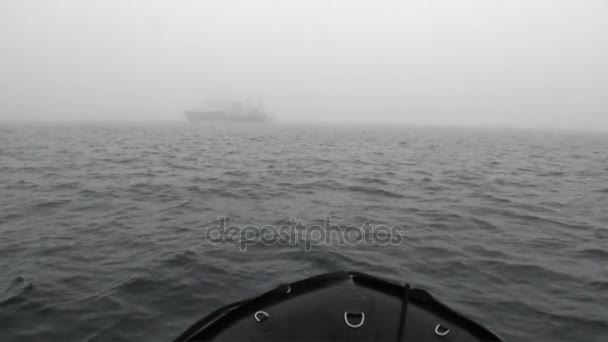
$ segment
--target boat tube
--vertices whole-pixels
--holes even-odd
[[[206,341],[413,341],[417,342],[436,341],[501,341],[496,335],[480,325],[444,305],[424,290],[403,286],[361,273],[353,272],[340,272],[320,275],[289,284],[282,285],[257,297],[237,302],[218,309],[194,324],[177,338],[175,342]]]

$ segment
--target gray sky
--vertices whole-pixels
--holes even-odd
[[[181,110],[195,107],[211,96],[261,96],[277,118],[283,121],[303,121],[540,127],[608,130],[608,2],[604,0],[416,1],[350,0],[324,1],[139,0],[72,0],[4,0],[0,2],[0,120],[181,120]]]

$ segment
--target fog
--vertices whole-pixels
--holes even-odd
[[[502,126],[608,130],[608,19],[608,4],[605,0],[565,1],[464,1],[277,1],[155,1],[151,0],[131,1],[60,1],[4,0],[0,6],[0,121],[126,120],[131,121],[182,120],[182,110],[198,107],[206,98],[259,96],[279,122],[379,123],[383,124]]]

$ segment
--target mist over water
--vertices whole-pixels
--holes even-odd
[[[482,0],[464,0],[445,2],[411,1],[308,1],[297,4],[283,1],[117,1],[55,1],[7,0],[0,13],[0,121],[183,121],[182,111],[199,105],[209,98],[261,96],[280,122],[365,123],[510,127],[597,130],[608,130],[606,90],[608,86],[608,45],[604,43],[608,28],[608,7],[603,0],[574,1],[566,0],[512,1],[492,4]]]
[[[0,128],[0,275],[0,324],[3,328],[3,341],[53,340],[70,341],[170,340],[199,318],[223,304],[262,292],[278,284],[329,271],[357,270],[422,287],[510,341],[605,341],[607,334],[608,273],[606,268],[608,232],[608,139],[604,134],[546,133],[507,130],[360,128],[270,125],[247,126],[127,125],[13,125]],[[404,238],[398,245],[316,245],[308,252],[303,245],[251,245],[245,253],[232,243],[217,244],[205,239],[205,231],[214,227],[221,215],[240,225],[285,225],[295,218],[307,224],[321,224],[327,216],[338,229],[366,223],[404,227]]]

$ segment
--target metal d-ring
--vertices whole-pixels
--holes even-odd
[[[270,316],[267,312],[263,311],[258,311],[254,313],[254,318],[256,321],[256,322],[260,323],[265,320],[269,318]]]
[[[450,331],[450,329],[445,327],[441,326],[441,324],[437,324],[435,328],[435,334],[442,337],[447,335]]]
[[[344,318],[345,322],[349,327],[354,328],[358,328],[360,327],[364,324],[365,316],[364,312],[360,312],[361,320],[359,323],[351,323],[349,320],[348,315],[353,313],[346,311],[344,313]]]

